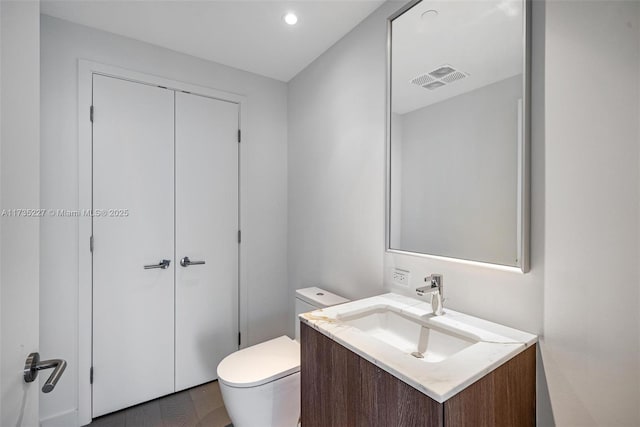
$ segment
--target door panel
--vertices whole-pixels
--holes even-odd
[[[94,119],[93,130],[93,207],[96,214],[98,209],[128,209],[128,216],[95,216],[93,220],[94,247],[93,260],[93,413],[94,417],[174,392],[174,123],[174,91],[98,75],[94,75],[93,86]],[[172,260],[168,269],[146,269],[142,266],[159,263],[163,259]]]
[[[14,210],[40,207],[40,125],[39,2],[20,2],[0,1],[0,90],[1,94],[0,123],[0,167],[1,171],[0,190],[0,210],[5,211],[0,217],[0,302],[1,320],[0,337],[0,426],[19,427],[37,426],[39,422],[39,403],[40,389],[38,381],[26,384],[21,373],[28,354],[39,350],[40,237],[40,218],[17,215]],[[45,358],[60,357],[43,346]],[[58,304],[44,298],[41,304]],[[40,372],[40,376],[50,375],[49,370]],[[60,381],[70,381],[68,373]],[[57,321],[47,317],[46,321]],[[57,388],[52,394],[60,393]],[[50,221],[60,221],[58,217]]]
[[[238,349],[238,144],[237,140],[238,122],[238,104],[177,92],[176,97],[176,358],[176,392],[217,378],[216,369],[222,358]],[[186,256],[193,261],[206,261],[204,265],[179,266],[179,260]]]

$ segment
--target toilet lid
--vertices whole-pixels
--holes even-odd
[[[231,354],[222,360],[216,369],[219,379],[228,385],[235,387],[255,387],[275,380],[299,371],[300,367],[300,344],[286,336],[283,336],[243,349]]]

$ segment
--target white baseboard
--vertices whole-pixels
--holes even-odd
[[[65,412],[54,415],[40,420],[40,427],[80,427],[77,410],[71,410]]]

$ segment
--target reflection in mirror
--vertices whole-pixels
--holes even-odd
[[[390,82],[389,153],[388,248],[392,250],[448,257],[527,269],[527,221],[526,160],[527,98],[525,5],[523,1],[433,1],[423,0],[410,5],[390,19]]]

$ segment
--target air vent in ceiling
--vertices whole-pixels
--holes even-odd
[[[423,87],[430,90],[434,90],[445,85],[446,84],[440,81],[435,81],[428,84],[424,85],[423,86]]]
[[[441,78],[457,70],[454,69],[454,68],[448,65],[444,65],[428,73],[435,78]]]
[[[444,64],[429,72],[420,75],[410,80],[410,84],[420,86],[426,89],[433,90],[462,79],[468,77],[469,74],[455,69],[452,65]]]
[[[436,80],[427,73],[418,76],[412,79],[409,83],[420,86],[423,86],[430,83]]]
[[[447,83],[451,83],[458,80],[465,78],[467,75],[464,73],[459,71],[455,71],[443,77],[441,80]]]

